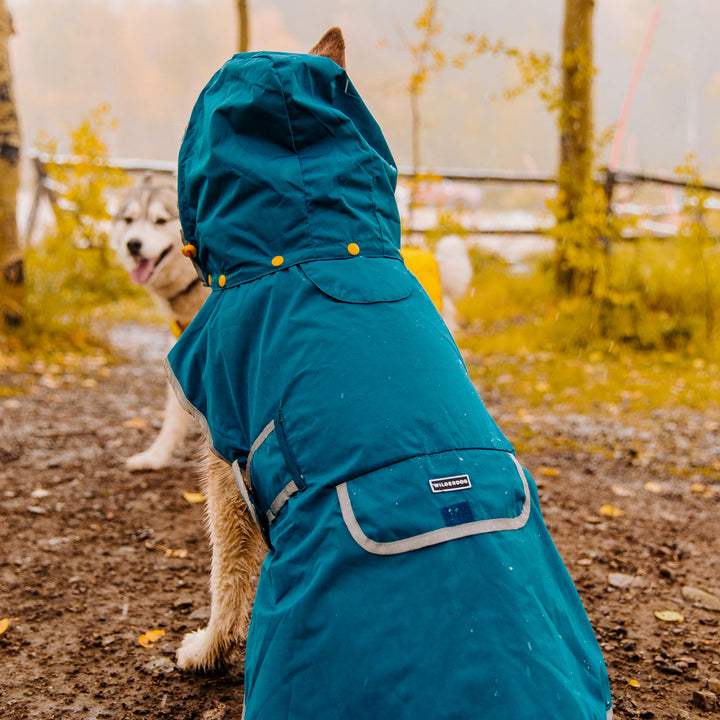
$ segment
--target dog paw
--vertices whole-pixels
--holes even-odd
[[[150,470],[157,470],[165,468],[169,462],[169,458],[164,454],[159,454],[150,450],[147,450],[143,452],[130,457],[126,461],[126,468],[131,471]]]
[[[177,665],[181,670],[200,672],[207,672],[217,669],[227,661],[228,646],[218,641],[217,637],[210,632],[208,627],[185,635],[176,656]]]

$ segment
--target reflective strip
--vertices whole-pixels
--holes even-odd
[[[274,500],[266,514],[269,524],[271,524],[277,517],[280,511],[292,496],[300,490],[294,481],[290,481]]]
[[[207,419],[187,398],[181,385],[174,373],[170,364],[169,359],[165,356],[163,363],[170,384],[174,392],[181,407],[193,417],[200,427],[205,437],[210,449],[215,455],[229,464],[229,460],[221,455],[215,448],[213,444],[212,436]]]
[[[613,708],[611,707],[607,712],[607,720],[613,720]]]
[[[262,529],[259,520],[255,504],[251,496],[238,461],[232,462],[232,470],[235,482],[239,492],[254,522]]]
[[[457,526],[441,528],[397,541],[379,542],[368,538],[362,530],[354,514],[346,482],[336,488],[344,521],[352,537],[365,550],[376,555],[392,555],[415,550],[472,535],[494,532],[520,529],[527,523],[530,513],[531,501],[527,478],[522,467],[514,456],[508,453],[515,464],[522,482],[525,498],[521,512],[518,516],[510,518],[495,518],[471,522]]]
[[[271,420],[252,444],[249,452],[245,470],[248,474],[252,459],[255,453],[272,432],[275,430],[275,421]]]

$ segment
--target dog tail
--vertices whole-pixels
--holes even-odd
[[[473,274],[473,270],[467,249],[463,240],[458,235],[446,235],[438,243],[434,253],[438,266],[444,295],[455,301],[461,299],[468,291]]]

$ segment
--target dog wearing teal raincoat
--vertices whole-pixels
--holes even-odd
[[[205,484],[213,554],[209,627],[187,636],[177,656],[183,669],[208,670],[226,663],[245,632],[259,544],[266,544],[246,644],[244,718],[254,720],[603,720],[613,715],[604,661],[579,597],[542,520],[536,486],[478,397],[456,345],[427,294],[405,266],[399,253],[400,225],[394,194],[397,170],[382,133],[344,71],[342,34],[333,28],[310,54],[252,53],[235,55],[211,78],[194,107],[179,155],[179,206],[187,254],[212,294],[169,354],[166,366],[180,400],[204,428],[213,454]]]

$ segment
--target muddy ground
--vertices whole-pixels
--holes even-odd
[[[0,717],[7,719],[111,718],[240,719],[243,681],[242,655],[226,675],[198,676],[180,673],[172,659],[184,632],[203,625],[208,615],[209,552],[204,533],[202,504],[189,502],[183,495],[199,490],[194,459],[200,438],[195,431],[166,471],[130,473],[124,468],[125,457],[146,447],[160,425],[165,389],[159,359],[171,340],[164,328],[120,327],[113,336],[129,361],[111,365],[93,357],[66,368],[37,364],[31,373],[0,372],[0,386],[24,386],[29,392],[0,398],[0,630],[10,620],[0,639]],[[684,585],[720,594],[718,539],[720,504],[720,417],[676,410],[656,413],[639,429],[632,419],[552,415],[530,418],[492,389],[482,389],[489,407],[512,440],[521,440],[521,459],[538,480],[546,521],[582,597],[607,658],[618,718],[716,718],[720,712],[720,612],[699,607],[682,596]],[[679,611],[682,622],[658,620],[654,612]],[[141,646],[141,635],[159,628],[166,634]]]

